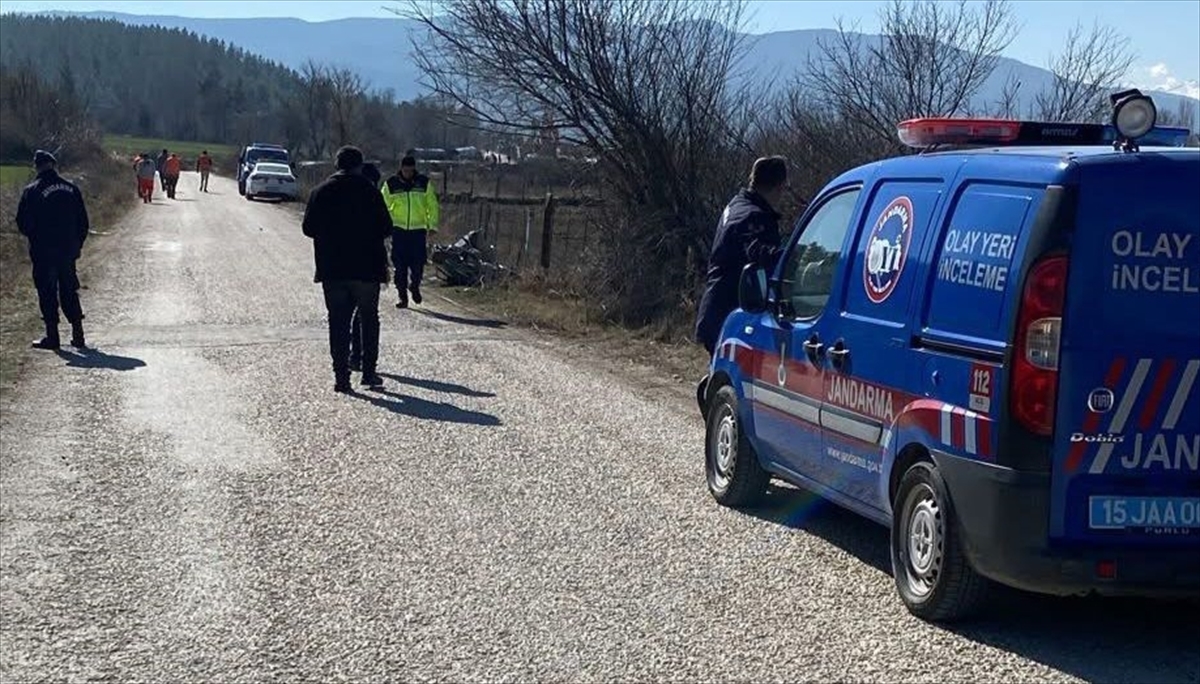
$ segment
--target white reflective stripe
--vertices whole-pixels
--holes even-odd
[[[1127,387],[1107,432],[1111,434],[1120,434],[1126,423],[1152,365],[1152,359],[1141,359],[1135,368],[1134,373]],[[1109,442],[1101,446],[1089,470],[1090,474],[1100,474],[1104,472],[1116,444]]]
[[[891,429],[884,429],[881,439],[881,446],[886,449],[890,447],[891,442],[893,434]]]
[[[736,352],[738,347],[734,344],[730,344],[729,347],[728,357],[730,362],[736,363]]]
[[[952,435],[952,416],[953,406],[944,403],[941,410],[941,420],[940,422],[941,440],[943,444],[951,445]]]
[[[1192,387],[1200,370],[1200,360],[1191,360],[1187,364],[1178,388],[1170,405],[1162,427],[1167,430],[1174,429],[1182,412],[1189,398]]]
[[[820,425],[820,410],[817,404],[811,404],[797,398],[793,398],[767,388],[755,386],[753,398],[760,403],[815,425]]]
[[[822,409],[820,413],[821,426],[825,428],[851,437],[870,444],[878,444],[882,438],[882,425],[871,422],[867,422],[827,409]]]
[[[977,444],[976,421],[978,414],[969,411],[964,414],[965,433],[965,448],[967,452],[973,455],[977,453]]]

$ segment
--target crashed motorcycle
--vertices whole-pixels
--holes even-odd
[[[435,266],[438,276],[446,285],[474,287],[493,283],[507,275],[507,269],[495,262],[495,246],[483,246],[483,230],[476,229],[459,238],[451,245],[434,245],[431,254],[431,261]]]

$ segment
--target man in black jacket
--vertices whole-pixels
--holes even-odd
[[[726,318],[738,305],[738,287],[742,269],[753,262],[769,272],[774,268],[782,250],[779,228],[780,215],[773,207],[779,206],[787,185],[787,163],[781,156],[756,159],[751,171],[748,188],[740,190],[728,204],[718,224],[708,265],[706,288],[698,308],[695,332],[696,338],[712,355]]]
[[[381,195],[374,185],[362,175],[363,155],[356,147],[347,146],[338,150],[336,158],[337,172],[312,191],[309,197],[303,221],[303,234],[313,239],[316,270],[314,281],[322,283],[328,315],[330,350],[335,378],[335,391],[350,393],[350,366],[351,320],[356,309],[361,319],[362,333],[362,385],[376,387],[384,384],[376,371],[379,342],[378,304],[381,286],[388,281],[387,256],[384,242],[391,230],[391,220]]]
[[[50,153],[39,149],[33,158],[38,178],[25,188],[19,202],[16,220],[20,232],[27,237],[34,281],[38,295],[40,308],[46,331],[45,337],[33,343],[34,348],[53,350],[60,349],[59,324],[59,306],[72,327],[71,345],[83,349],[85,343],[82,321],[84,317],[78,293],[80,286],[76,270],[76,263],[89,232],[89,221],[82,194],[77,186],[62,178],[56,171],[56,158]]]
[[[361,371],[363,354],[361,317],[356,309],[352,317],[351,349],[350,356],[350,368],[354,371]],[[364,163],[361,174],[377,188],[382,180],[381,173],[375,163]]]

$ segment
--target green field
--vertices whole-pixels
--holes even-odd
[[[226,159],[237,156],[237,148],[232,145],[196,142],[187,142],[125,136],[108,135],[104,139],[104,148],[125,157],[132,157],[138,153],[152,152],[157,153],[165,148],[172,152],[176,153],[186,160],[194,160],[203,150],[207,150],[215,159]]]
[[[32,178],[33,174],[33,170],[31,165],[5,165],[0,167],[0,186],[23,185],[29,182]]]

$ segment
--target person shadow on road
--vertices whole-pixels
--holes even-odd
[[[485,426],[501,426],[499,418],[490,414],[460,408],[451,404],[435,402],[379,388],[373,388],[366,392],[351,392],[350,396],[362,399],[376,406],[398,414],[425,420]]]
[[[62,350],[56,352],[59,357],[65,360],[68,367],[91,369],[102,369],[118,371],[130,371],[147,365],[143,360],[136,358],[107,354],[97,349],[88,347],[74,352]]]

